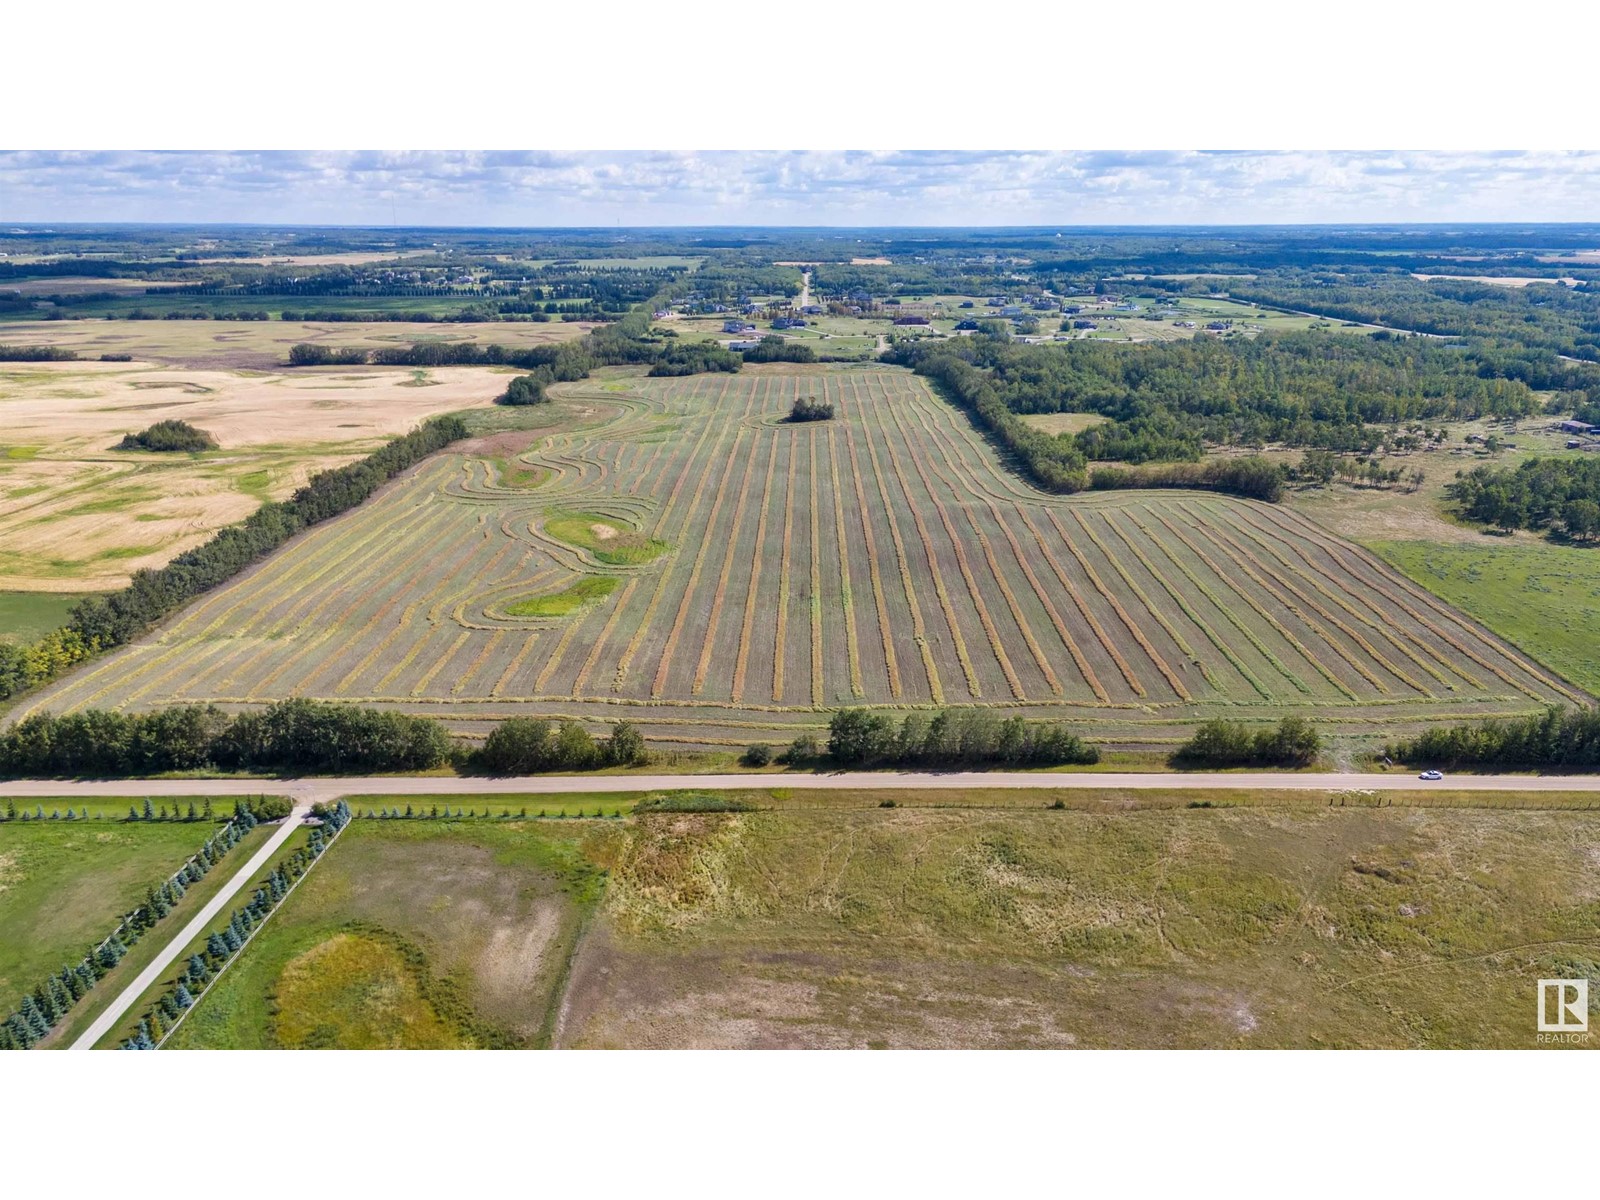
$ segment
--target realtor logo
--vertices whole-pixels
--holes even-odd
[[[1588,1030],[1588,979],[1539,979],[1538,984],[1538,1033],[1543,1034],[1586,1034]]]

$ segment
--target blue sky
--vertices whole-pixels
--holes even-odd
[[[486,225],[1012,225],[1600,220],[1600,152],[1381,152],[740,151],[538,152],[460,151],[68,152],[0,152],[0,223],[160,221]]]

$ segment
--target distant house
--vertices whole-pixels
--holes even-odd
[[[1214,321],[1209,323],[1205,326],[1206,330],[1213,332],[1223,332],[1232,328],[1232,321]]]
[[[893,324],[897,326],[911,326],[926,327],[932,325],[928,316],[917,314],[895,316]]]
[[[1023,309],[1017,305],[1006,305],[1002,307],[1000,314],[1002,317],[1013,318],[1023,316]]]
[[[1098,328],[1095,322],[1087,319],[1078,319],[1073,321],[1073,327],[1077,329],[1090,330],[1094,330]]]
[[[800,311],[804,314],[810,316],[822,315],[825,310],[821,305],[813,304],[803,305]]]
[[[1558,429],[1563,432],[1581,434],[1591,434],[1595,432],[1596,427],[1588,423],[1570,419],[1559,422]]]
[[[742,352],[756,349],[760,344],[759,339],[744,339],[742,340],[733,340],[727,343],[727,349],[734,352]]]
[[[960,303],[959,307],[963,309],[970,309],[975,307],[973,300],[965,300]]]
[[[1060,310],[1063,315],[1074,315],[1082,311],[1082,306],[1073,304],[1063,304]]]
[[[979,324],[975,319],[967,318],[958,322],[954,327],[956,331],[973,331],[979,329]]]
[[[776,317],[772,323],[772,329],[777,330],[806,327],[808,323],[805,319],[797,317]]]
[[[723,332],[734,334],[744,334],[756,332],[756,326],[746,321],[734,319],[724,321]]]

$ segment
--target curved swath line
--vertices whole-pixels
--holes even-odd
[[[1198,666],[1209,685],[1222,691],[1204,662],[1197,656],[1188,642],[1158,608],[1122,563],[1093,531],[1080,512],[1075,509],[1071,513],[1085,534],[1147,611],[1160,625],[1184,655]],[[1173,596],[1173,590],[1166,581],[1147,566],[1153,578],[1178,604],[1180,609],[1216,647],[1217,641],[1207,626],[1190,616],[1186,603]],[[1102,523],[1122,541],[1138,557],[1138,553],[1119,528],[1113,525],[1101,514],[1097,514]],[[1272,697],[1248,670],[1240,672],[1256,691],[1270,701]],[[1069,539],[1064,539],[1074,554],[1080,553]],[[1234,662],[1231,652],[1223,649],[1224,656]],[[1053,522],[1056,515],[1050,511],[1049,515]]]
[[[628,580],[614,605],[613,610],[574,681],[573,690],[574,697],[579,695],[587,685],[588,678],[614,631],[622,612],[633,592],[637,587],[640,577],[634,576]]]
[[[769,458],[760,505],[756,538],[736,660],[731,699],[733,704],[738,705],[742,699],[756,611],[756,602],[762,558],[766,537],[772,485],[775,472],[778,436],[775,432],[770,444]]]
[[[857,500],[859,517],[866,549],[879,634],[879,641],[883,651],[891,698],[900,699],[903,693],[887,610],[886,595],[878,564],[878,558],[854,435],[850,427],[845,427],[845,439],[851,462],[852,481]]]
[[[703,690],[713,651],[713,645],[725,599],[727,586],[737,550],[749,493],[749,487],[759,453],[753,446],[760,439],[759,433],[752,435],[752,449],[746,456],[745,468],[740,485],[738,499],[732,519],[726,550],[714,594],[706,631],[691,688],[691,695],[699,696]]]
[[[1323,622],[1336,628],[1393,676],[1425,696],[1435,698],[1434,694],[1405,673],[1354,629],[1330,612],[1311,596],[1260,560],[1255,554],[1223,530],[1222,525],[1205,520],[1187,505],[1180,503],[1174,506],[1175,510],[1186,518],[1191,529],[1208,536],[1231,551],[1259,586],[1285,591],[1298,603],[1315,612]],[[1359,660],[1348,657],[1347,662],[1382,691],[1389,692]],[[1338,646],[1324,628],[1315,625],[1301,613],[1301,619],[1331,645]],[[1270,585],[1267,576],[1274,576]],[[1286,607],[1294,608],[1285,600]]]
[[[1059,696],[1064,694],[1063,686],[1028,623],[1015,594],[1003,574],[988,539],[980,528],[973,507],[958,502],[976,542],[982,550],[993,579],[1001,592],[1015,623],[1037,666],[1054,693]],[[1086,683],[1102,702],[1109,702],[1109,697],[1071,637],[1059,615],[1043,590],[1030,565],[1024,559],[1016,539],[993,504],[983,495],[978,500],[987,506],[998,527],[1010,543],[1015,559],[1033,589],[1034,596],[1044,609]],[[959,473],[946,457],[947,476],[930,457],[929,468],[936,479],[955,496],[959,491],[955,478]]]
[[[1285,626],[1249,595],[1193,541],[1171,524],[1165,517],[1146,508],[1138,510],[1155,519],[1196,556],[1230,590],[1272,627],[1292,649],[1308,662],[1329,682],[1354,702],[1361,698],[1347,685],[1333,673],[1331,668],[1319,659]],[[1241,562],[1236,564],[1247,575],[1254,576]],[[1233,609],[1229,606],[1230,619],[1242,625],[1236,618],[1232,617]],[[1271,591],[1272,596],[1282,601],[1281,595]],[[1134,518],[1141,528],[1146,528]]]
[[[968,596],[978,616],[995,659],[1000,666],[1014,697],[1019,700],[1027,699],[1018,676],[1005,651],[997,630],[982,598],[968,562],[963,544],[925,468],[916,442],[900,419],[898,413],[885,395],[885,404],[906,448],[907,454],[932,503],[950,541]],[[955,618],[952,605],[945,610],[954,632]],[[968,678],[975,689],[977,683],[975,673]]]
[[[863,438],[895,549],[897,564],[912,620],[914,641],[920,652],[932,699],[937,703],[944,703],[944,694],[911,575],[908,555],[888,489],[867,422],[863,417],[862,426]],[[859,413],[863,411],[855,379],[852,375],[849,380]],[[885,637],[890,636],[890,629],[885,625]]]
[[[1014,557],[1082,676],[1093,692],[1104,703],[1110,703],[1109,694],[1077,644],[1032,568],[1000,508],[986,490],[979,488],[964,455],[959,453],[944,456],[951,478],[945,482],[954,494],[959,483],[971,495],[985,505],[1008,541]],[[1145,695],[1144,690],[1128,668],[1120,653],[1108,645],[1099,624],[1086,609],[1021,506],[1010,498],[1006,503],[1032,532],[1042,551],[1066,589],[1111,655],[1137,695]],[[968,518],[998,582],[1002,579],[994,558],[969,509]],[[1022,621],[1007,587],[1001,584],[1020,626]],[[934,436],[920,413],[917,420],[932,441]],[[1027,639],[1037,658],[1038,650],[1029,631]],[[1057,692],[1061,690],[1048,670],[1046,675]]]
[[[195,654],[193,645],[185,643],[182,648],[186,653],[164,670],[148,679],[140,686],[125,694],[114,707],[121,710],[135,704],[145,696],[162,685],[176,673],[186,670],[192,672],[190,679],[191,685],[198,680],[201,668],[209,668],[223,651],[237,648],[226,641],[217,641]],[[140,677],[173,656],[168,654],[141,666],[139,672],[119,682],[123,684],[137,683]],[[95,706],[106,693],[111,691],[118,685],[112,684],[89,696],[81,703],[85,706]]]
[[[1361,592],[1348,592],[1336,577],[1316,563],[1308,553],[1300,565],[1285,555],[1280,538],[1275,538],[1254,524],[1244,512],[1229,513],[1232,529],[1270,554],[1288,570],[1297,574],[1328,600],[1343,609],[1353,618],[1384,637],[1412,662],[1450,690],[1455,690],[1455,685],[1427,658],[1421,657],[1406,641],[1407,636],[1418,649],[1430,656],[1437,654],[1430,645],[1396,624],[1368,601]],[[1485,690],[1483,682],[1457,664],[1441,658],[1436,660],[1477,690]],[[1366,609],[1366,613],[1356,606],[1357,601]],[[1318,577],[1326,581],[1327,586],[1318,581]]]
[[[1384,596],[1413,619],[1417,621],[1459,652],[1512,687],[1533,699],[1544,702],[1548,699],[1513,677],[1471,648],[1466,641],[1455,638],[1420,612],[1388,591]],[[1489,641],[1504,658],[1559,693],[1573,699],[1573,693],[1550,681],[1539,672],[1521,663],[1518,658],[1503,651],[1489,631],[1475,632],[1458,617],[1434,605],[1429,605],[1437,615],[1446,615],[1450,621],[1483,641]],[[1331,559],[1340,565],[1345,572],[1364,586],[1383,586],[1370,579],[1365,579],[1344,560],[1343,548],[1337,543],[1328,543],[1307,532],[1301,535],[1314,544],[1321,545]],[[1387,582],[1401,592],[1417,598],[1413,586],[1395,571]],[[1382,576],[1386,569],[1369,562],[1361,552],[1352,552],[1356,561],[1368,570]]]
[[[1007,503],[1038,503],[1049,496],[1003,465],[992,446],[966,413],[945,400],[921,376],[912,376],[912,388],[927,411],[932,415],[946,445],[976,444],[979,459],[985,471],[1000,487],[996,492],[982,486],[983,491],[994,499]]]
[[[1116,516],[1126,516],[1149,541],[1223,616],[1278,673],[1302,694],[1310,695],[1309,687],[1285,666],[1271,651],[1194,572],[1173,553],[1170,547],[1156,539],[1154,533],[1125,508],[1114,514],[1106,514],[1105,521],[1108,526],[1116,529],[1139,559],[1169,590],[1197,623],[1201,623],[1198,612],[1168,581],[1130,537],[1117,525]],[[1219,641],[1217,645],[1237,667],[1242,667],[1242,660],[1232,648]]]

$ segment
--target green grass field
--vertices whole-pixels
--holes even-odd
[[[114,929],[121,916],[142,901],[148,887],[162,882],[199,848],[216,827],[215,823],[152,823],[99,820],[84,821],[0,822],[0,1011],[6,1012],[45,976],[73,963]],[[136,950],[161,939],[161,925],[136,946]],[[187,894],[168,922],[193,907]],[[58,806],[44,801],[47,816]],[[105,980],[90,996],[107,990]],[[203,883],[224,874],[214,871]]]
[[[601,890],[601,867],[621,827],[595,821],[566,824],[356,821],[341,837],[173,1037],[173,1048],[437,1048],[512,1047],[547,1044],[572,947]]]
[[[1532,1045],[1534,979],[1600,975],[1600,797],[1445,792],[1380,795],[1239,792],[1220,783],[1209,793],[816,792],[761,787],[734,797],[760,809],[746,813],[632,812],[641,794],[605,798],[606,820],[595,819],[595,797],[513,796],[473,799],[474,820],[356,820],[168,1042],[179,1048],[756,1047],[1508,1047]],[[353,797],[356,813],[411,804],[421,813],[442,797]]]
[[[30,642],[65,623],[72,606],[91,593],[67,593],[0,591],[0,640]]]

